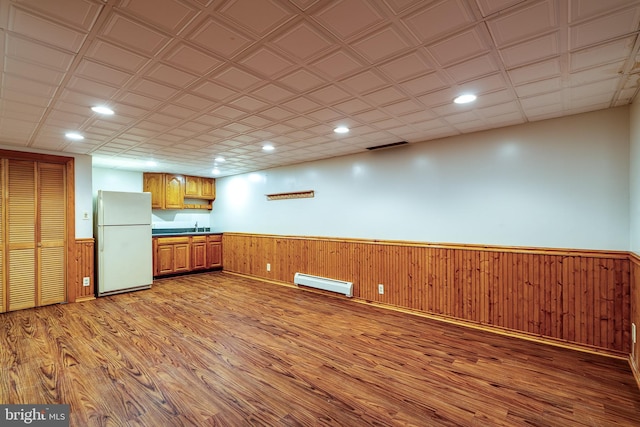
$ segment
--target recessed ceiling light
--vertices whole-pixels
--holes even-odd
[[[85,139],[84,138],[84,136],[79,133],[75,132],[69,132],[65,134],[65,136],[66,138],[77,141]]]
[[[454,103],[461,104],[469,103],[475,101],[477,97],[475,96],[477,95],[469,94],[464,94],[459,96],[454,99]]]
[[[213,160],[216,162],[220,162],[219,163],[225,162],[225,159],[222,157],[217,157]]]
[[[267,144],[262,147],[262,149],[265,151],[272,151],[274,150],[274,146],[270,144]]]
[[[345,126],[338,126],[340,127],[336,127],[334,130],[335,133],[340,133],[340,134],[344,133],[348,133],[350,129]]]
[[[111,109],[105,106],[95,106],[91,108],[94,112],[105,115],[113,115],[114,113],[115,112]]]
[[[212,171],[212,172],[214,175],[218,175],[220,174],[220,170],[218,168],[214,168]]]

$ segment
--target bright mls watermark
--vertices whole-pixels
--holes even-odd
[[[70,405],[61,404],[59,405],[46,405],[42,404],[32,405],[28,404],[24,405],[8,405],[0,404],[0,426],[4,427],[21,426],[25,425],[42,427],[69,427],[69,423]]]

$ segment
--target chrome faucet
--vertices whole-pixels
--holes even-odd
[[[198,223],[196,220],[195,225],[195,231],[197,234],[198,230]]]

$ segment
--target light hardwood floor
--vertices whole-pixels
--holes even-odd
[[[240,426],[247,425],[292,426],[308,425],[521,426],[640,426],[640,393],[627,361],[524,341],[357,303],[344,299],[258,281],[220,272],[157,280],[152,289],[84,302],[0,314],[0,403],[66,403],[71,405],[71,426]]]

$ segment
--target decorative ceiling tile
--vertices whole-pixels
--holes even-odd
[[[173,103],[198,111],[201,111],[212,108],[215,104],[211,99],[205,98],[190,93],[186,93],[179,96],[174,99]]]
[[[355,42],[351,43],[352,48],[371,62],[374,63],[390,56],[396,55],[400,52],[407,50],[411,47],[403,38],[399,32],[393,27],[387,27],[371,34]]]
[[[178,34],[182,31],[183,27],[188,23],[196,16],[198,9],[188,5],[188,3],[175,0],[122,0],[119,7],[124,10],[138,16],[147,21],[162,28],[167,31]]]
[[[89,58],[96,60],[105,64],[109,64],[117,68],[134,73],[139,71],[146,64],[151,60],[148,57],[124,48],[98,39],[91,43],[86,55]]]
[[[239,52],[247,48],[253,42],[250,38],[231,28],[220,22],[210,18],[204,22],[187,36],[187,39],[197,44],[207,50],[226,57],[233,57]]]
[[[148,96],[152,98],[156,98],[162,100],[166,100],[178,93],[178,89],[153,81],[146,79],[140,79],[130,85],[130,90],[136,93]]]
[[[180,43],[174,47],[164,56],[163,61],[177,68],[182,68],[201,76],[206,74],[222,64],[223,61],[203,50],[185,43]]]
[[[76,70],[77,75],[98,81],[109,85],[118,86],[123,86],[132,77],[132,73],[127,73],[90,60],[86,60],[81,61]]]
[[[256,90],[252,91],[253,95],[267,102],[277,104],[284,100],[292,97],[294,93],[281,87],[271,83],[268,84]]]
[[[17,35],[5,32],[6,54],[10,57],[22,59],[38,65],[48,67],[54,70],[63,71],[67,71],[74,58],[74,55],[67,51],[38,43],[34,41],[25,39]]]
[[[640,5],[635,5],[637,7],[624,9],[598,18],[584,23],[575,25],[570,27],[570,46],[572,49],[581,48],[591,44],[596,44],[600,40],[609,40],[638,30],[638,22],[640,22]]]
[[[557,58],[514,69],[508,71],[508,74],[513,84],[517,86],[524,83],[547,79],[557,75],[561,72],[561,67],[559,59]]]
[[[634,0],[610,0],[604,1],[582,0],[572,0],[569,4],[569,22],[571,23],[593,17],[622,7],[631,6],[637,6],[637,2]]]
[[[418,95],[439,90],[448,86],[447,81],[438,71],[403,82],[399,86],[414,95]]]
[[[119,88],[114,85],[109,85],[90,80],[85,78],[74,76],[69,79],[66,86],[69,89],[75,91],[80,92],[100,98],[104,100],[110,99],[118,92]]]
[[[94,23],[103,6],[90,0],[60,0],[52,1],[30,0],[19,0],[20,7],[26,7],[46,16],[65,23],[70,26],[79,28],[87,32]]]
[[[492,57],[487,55],[475,58],[460,64],[454,65],[447,68],[446,69],[447,74],[452,77],[454,81],[460,83],[475,79],[488,74],[491,74],[499,70],[499,69]]]
[[[292,100],[283,103],[282,105],[292,111],[297,111],[295,112],[304,113],[316,109],[322,106],[316,102],[311,100],[304,97],[299,97]]]
[[[4,64],[4,72],[11,75],[20,76],[20,77],[49,85],[56,86],[60,84],[64,78],[65,74],[64,72],[53,69],[48,69],[44,67],[33,67],[33,63],[24,61],[10,57],[6,57]]]
[[[499,50],[500,54],[506,69],[517,67],[529,63],[546,59],[550,57],[559,55],[561,53],[559,35],[558,30],[540,37]]]
[[[310,93],[309,97],[314,99],[323,104],[333,104],[344,100],[350,97],[349,93],[346,92],[335,85],[329,85],[317,90]]]
[[[401,81],[424,74],[426,72],[431,71],[433,67],[428,62],[418,51],[414,51],[408,54],[379,65],[376,67],[390,78],[396,81]]]
[[[220,14],[228,18],[244,28],[251,31],[260,36],[265,35],[284,23],[292,17],[293,13],[286,8],[284,4],[271,0],[261,0],[256,2],[255,0],[231,0],[222,7],[219,11]]]
[[[280,35],[273,40],[273,45],[301,60],[306,60],[328,50],[333,47],[333,43],[318,30],[307,22],[304,21]]]
[[[373,105],[383,105],[398,101],[406,98],[406,94],[392,86],[386,88],[369,93],[362,96],[368,101]]]
[[[149,78],[168,85],[180,88],[184,88],[188,86],[192,83],[197,80],[197,76],[162,63],[157,63],[150,68],[145,74]]]
[[[383,22],[382,16],[378,11],[374,9],[373,3],[363,0],[340,0],[330,3],[327,7],[314,16],[324,27],[328,29],[340,39],[345,40],[377,24]]]
[[[570,57],[570,72],[611,62],[624,62],[631,52],[634,42],[634,38],[630,37],[616,40],[612,42],[595,46],[577,51],[571,52]]]
[[[423,42],[428,42],[444,35],[454,33],[474,23],[472,14],[461,0],[448,0],[448,1],[433,3],[422,9],[411,13],[403,20],[409,29],[415,34],[417,38]]]
[[[44,43],[73,52],[77,53],[85,39],[86,33],[82,31],[73,29],[50,20],[48,20],[18,8],[12,7],[10,10],[10,21],[8,27],[13,32]]]
[[[112,14],[107,21],[104,26],[101,34],[105,39],[129,48],[142,55],[147,56],[155,56],[170,40],[169,36],[150,27],[142,24],[127,17],[116,14]]]
[[[279,78],[279,82],[295,90],[302,92],[310,90],[319,86],[325,83],[325,81],[314,74],[304,69],[300,69],[292,73]]]
[[[558,23],[557,20],[557,12],[556,8],[561,6],[553,0],[545,0],[547,1],[529,2],[525,2],[524,7],[514,8],[515,10],[500,14],[493,18],[488,20],[487,24],[497,46],[504,47],[511,43],[533,37],[539,36],[546,32],[553,31]]]
[[[427,48],[434,58],[440,65],[445,66],[488,52],[491,48],[485,42],[477,26],[428,46]]]
[[[262,79],[248,72],[235,67],[230,67],[218,73],[213,78],[214,80],[240,90],[246,90],[253,86],[255,86],[263,81]]]
[[[254,112],[258,110],[262,109],[268,106],[268,104],[253,97],[247,95],[240,97],[228,104],[238,108],[248,112]]]
[[[476,0],[477,4],[481,11],[483,17],[487,17],[495,13],[501,12],[510,7],[523,2],[527,0]]]
[[[377,73],[371,70],[368,70],[343,80],[340,82],[358,94],[366,93],[390,84],[390,82],[383,78]]]
[[[345,52],[341,50],[339,50],[317,61],[312,64],[317,70],[333,79],[339,79],[362,68],[362,64]]]
[[[241,64],[251,69],[258,74],[262,74],[268,78],[272,79],[286,70],[294,66],[292,62],[266,48],[262,48],[252,53],[240,61]]]

